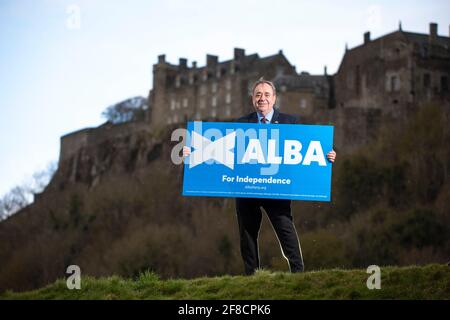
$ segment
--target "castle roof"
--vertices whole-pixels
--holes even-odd
[[[350,51],[364,47],[370,43],[382,41],[389,38],[400,35],[404,37],[409,42],[418,44],[420,46],[425,47],[431,44],[436,47],[440,47],[447,50],[450,50],[450,37],[437,35],[436,32],[431,40],[431,30],[430,34],[426,34],[410,32],[400,29],[384,35],[372,40],[370,38],[370,32],[367,33],[369,38],[367,43],[365,42],[347,51]]]
[[[199,72],[210,69],[215,68],[229,69],[233,64],[242,68],[251,69],[255,67],[263,67],[267,65],[274,64],[283,59],[288,64],[292,66],[285,56],[281,50],[276,54],[269,56],[265,57],[261,57],[257,54],[245,55],[245,51],[242,49],[235,49],[235,58],[219,62],[218,60],[218,56],[212,55],[207,54],[207,63],[201,67],[197,66],[197,62],[193,62],[193,66],[187,68],[187,60],[183,58],[180,58],[180,64],[178,65],[170,63],[165,60],[165,55],[162,55],[161,57],[160,63],[162,63],[167,67],[173,70],[180,70],[180,68],[187,70],[195,70]]]

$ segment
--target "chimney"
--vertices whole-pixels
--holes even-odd
[[[179,62],[180,69],[186,69],[187,67],[187,59],[185,58],[181,58],[180,57]]]
[[[207,67],[215,67],[213,66],[217,65],[218,60],[218,56],[207,54]]]
[[[327,67],[325,64],[324,69],[324,75],[327,76]]]
[[[437,37],[437,30],[438,26],[437,23],[430,23],[429,26],[430,36],[429,34],[430,40],[435,40]]]
[[[197,63],[198,62],[194,61],[192,63],[192,68],[195,69],[197,68]]]
[[[234,49],[234,60],[239,60],[244,57],[245,57],[245,49],[235,48]]]
[[[365,34],[364,32],[364,44],[366,44],[370,42],[370,32],[366,32]]]
[[[162,64],[165,63],[165,55],[163,54],[164,55],[159,55],[158,58],[158,64]]]

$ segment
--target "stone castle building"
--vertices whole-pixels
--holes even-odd
[[[364,33],[364,43],[346,52],[334,79],[337,106],[342,108],[353,107],[368,109],[380,109],[385,113],[395,114],[409,108],[433,101],[448,105],[450,96],[449,86],[450,66],[450,37],[441,36],[437,35],[437,24],[431,22],[429,34],[412,33],[403,31],[400,24],[398,30],[374,40],[370,39],[370,32]]]
[[[403,31],[400,23],[397,30],[372,41],[369,31],[364,34],[364,41],[361,45],[346,51],[337,72],[333,77],[333,82],[335,97],[333,121],[337,129],[335,139],[339,145],[350,151],[362,144],[369,142],[376,134],[382,123],[394,122],[398,123],[409,118],[409,114],[419,107],[430,103],[434,103],[444,108],[450,115],[450,93],[448,84],[450,73],[450,37],[437,35],[437,24],[431,22],[429,34],[412,33]]]
[[[149,96],[151,108],[150,122],[153,127],[157,127],[194,120],[228,120],[252,111],[250,95],[253,83],[261,77],[274,81],[279,91],[277,103],[277,107],[288,113],[311,114],[315,108],[325,109],[330,106],[330,85],[331,77],[327,75],[312,76],[305,72],[298,74],[293,66],[286,58],[281,50],[275,55],[262,58],[257,54],[246,55],[244,49],[234,48],[234,59],[220,63],[217,56],[211,55],[206,56],[207,64],[203,67],[197,67],[197,62],[193,62],[191,67],[187,67],[187,59],[180,57],[178,66],[167,62],[164,55],[158,56],[158,63],[153,66],[154,85]]]
[[[252,111],[249,95],[252,83],[261,77],[274,81],[278,91],[277,107],[284,112],[300,115],[304,120],[337,122],[337,109],[347,114],[355,108],[362,109],[364,114],[390,114],[394,116],[401,116],[410,109],[427,102],[436,101],[445,105],[449,105],[450,47],[450,37],[437,35],[437,24],[431,23],[429,35],[403,31],[400,24],[398,30],[371,41],[370,32],[364,33],[364,43],[354,48],[346,50],[336,75],[328,75],[325,68],[323,75],[313,75],[303,72],[299,74],[280,50],[276,55],[261,58],[258,54],[246,55],[243,49],[234,49],[234,59],[227,61],[219,62],[217,56],[207,55],[205,67],[198,67],[195,61],[190,68],[186,59],[180,57],[178,65],[167,63],[164,55],[158,56],[158,63],[153,66],[154,84],[149,96],[151,107],[150,121],[153,127],[164,126],[168,124],[183,123],[188,120],[227,120]]]
[[[294,68],[285,57],[281,51],[276,55],[260,58],[258,54],[246,55],[244,50],[235,48],[234,53],[234,59],[220,63],[217,56],[207,54],[206,65],[198,68],[196,62],[193,62],[191,67],[187,67],[187,59],[180,58],[178,66],[167,62],[164,55],[158,56],[158,62],[153,68],[154,86],[150,93],[151,115],[152,126],[156,127],[176,123],[182,123],[188,120],[198,120],[229,119],[245,112],[246,106],[250,112],[248,94],[250,85],[263,74],[268,80],[284,74],[295,76],[296,72]]]

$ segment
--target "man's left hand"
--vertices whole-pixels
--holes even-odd
[[[335,163],[334,162],[336,158],[336,152],[333,150],[327,153],[327,158],[331,163]]]

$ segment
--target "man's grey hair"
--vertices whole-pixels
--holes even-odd
[[[255,88],[259,85],[261,84],[265,84],[270,85],[273,91],[273,93],[276,97],[276,90],[275,86],[272,81],[266,80],[262,77],[256,81],[253,85],[251,93],[251,96],[253,96]]]

